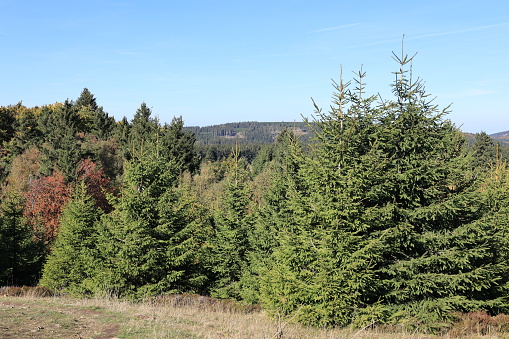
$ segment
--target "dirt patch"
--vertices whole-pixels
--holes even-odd
[[[41,299],[37,300],[27,299],[21,299],[13,300],[13,297],[7,297],[6,300],[0,300],[0,338],[91,338],[104,339],[116,337],[121,327],[118,323],[112,324],[112,322],[119,322],[119,318],[102,310],[98,310],[52,302],[52,299]]]
[[[116,336],[120,329],[120,325],[116,324],[117,325],[112,325],[108,327],[103,330],[103,334],[97,337],[94,338],[96,339],[110,339],[115,337]]]

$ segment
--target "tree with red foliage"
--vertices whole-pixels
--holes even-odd
[[[45,243],[49,244],[53,243],[58,233],[62,211],[70,197],[70,189],[66,183],[63,175],[59,171],[54,171],[53,175],[40,178],[31,182],[28,192],[25,194],[26,202],[24,214],[27,221],[34,229],[38,235]]]
[[[106,197],[106,192],[112,192],[109,188],[110,180],[104,176],[103,170],[95,163],[90,159],[87,158],[82,160],[79,164],[77,170],[77,175],[78,181],[82,181],[86,184],[87,194],[91,196],[94,200],[96,205],[97,206],[107,213],[111,211],[112,207]]]

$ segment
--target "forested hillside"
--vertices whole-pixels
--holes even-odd
[[[495,133],[491,135],[490,136],[495,140],[507,145],[508,143],[509,145],[509,131],[505,131],[503,132]]]
[[[313,124],[302,122],[252,122],[235,122],[203,127],[184,127],[184,130],[192,132],[196,137],[196,149],[200,158],[213,161],[223,160],[231,154],[233,147],[238,147],[240,156],[250,162],[252,162],[260,150],[268,145],[273,144],[281,133],[286,130],[291,130],[299,139],[303,143],[310,143],[314,137]]]
[[[446,331],[459,312],[485,311],[492,316],[509,311],[509,177],[507,146],[500,145],[485,133],[477,133],[470,145],[464,134],[447,119],[447,112],[429,101],[422,82],[411,75],[410,60],[404,53],[398,60],[392,99],[380,100],[376,88],[370,96],[365,73],[357,73],[352,84],[341,79],[334,83],[333,101],[329,112],[315,106],[314,120],[297,123],[236,123],[205,127],[185,127],[182,117],[176,117],[169,123],[161,123],[143,102],[131,120],[114,121],[87,88],[76,99],[39,107],[26,107],[21,103],[0,107],[0,285],[39,285],[63,293],[80,296],[115,296],[132,300],[173,293],[193,293],[260,305],[272,316],[321,327],[353,325],[359,327],[391,324],[430,333]]]
[[[184,131],[190,131],[194,133],[196,137],[196,141],[195,146],[202,159],[215,160],[223,159],[229,156],[234,145],[238,145],[241,156],[248,160],[252,161],[256,156],[258,152],[264,145],[273,143],[281,132],[285,130],[290,130],[294,132],[296,136],[302,144],[308,144],[313,142],[316,135],[315,130],[318,126],[313,122],[259,122],[252,121],[248,122],[239,122],[222,124],[203,127],[184,127]],[[496,146],[498,145],[502,158],[509,159],[509,131],[497,133],[489,135]],[[468,133],[464,133],[468,146],[472,146],[476,140],[476,134]]]
[[[246,144],[250,143],[259,144],[269,144],[274,142],[279,134],[285,130],[290,129],[304,142],[309,142],[314,135],[313,127],[304,122],[234,122],[225,124],[202,127],[184,127],[184,130],[193,132],[196,136],[196,145],[221,144]]]

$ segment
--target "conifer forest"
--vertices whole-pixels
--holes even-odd
[[[99,104],[94,95],[85,87],[77,99],[28,108],[21,103],[0,107],[0,286],[43,286],[57,292],[79,297],[113,296],[134,301],[159,295],[189,293],[259,305],[271,316],[287,316],[305,325],[322,327],[391,324],[437,331],[453,321],[458,312],[484,311],[491,315],[509,312],[509,192],[508,146],[483,132],[469,137],[447,119],[448,108],[436,106],[421,80],[411,76],[411,58],[404,54],[394,55],[396,71],[389,99],[378,95],[363,70],[355,73],[351,80],[339,79],[333,82],[331,106],[323,109],[310,101],[310,118],[298,123],[250,124],[243,133],[232,132],[233,124],[219,128],[184,127],[183,117],[175,117],[170,123],[159,121],[148,105],[142,102],[132,119],[115,120]],[[261,133],[256,141],[245,137],[256,127]]]

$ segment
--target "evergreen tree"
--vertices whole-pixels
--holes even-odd
[[[497,159],[497,146],[489,135],[484,132],[480,132],[475,134],[475,141],[472,146],[473,158],[473,166],[477,168],[484,169],[488,169],[496,163]]]
[[[294,138],[287,141],[286,159],[283,163],[280,176],[275,182],[267,199],[267,206],[262,212],[262,218],[258,226],[259,234],[273,234],[274,240],[266,237],[265,243],[274,244],[270,260],[264,259],[265,267],[259,265],[261,300],[270,313],[279,315],[291,315],[301,322],[308,324],[324,326],[335,324],[344,325],[350,322],[361,291],[369,292],[369,287],[373,278],[365,272],[368,265],[366,260],[367,254],[362,251],[359,238],[349,232],[350,223],[356,212],[355,206],[348,206],[342,192],[337,190],[323,165],[305,156]],[[265,249],[257,257],[267,256],[269,250]],[[259,251],[268,245],[258,247]]]
[[[214,218],[216,227],[214,271],[217,280],[216,285],[212,291],[212,295],[220,298],[226,298],[241,299],[241,286],[240,281],[247,265],[247,254],[249,250],[248,236],[251,226],[248,213],[249,195],[248,189],[246,183],[247,174],[239,158],[238,147],[234,152],[229,162],[229,173],[224,194],[222,198],[223,207],[217,211]]]
[[[128,161],[132,158],[142,158],[151,151],[151,147],[157,146],[159,150],[161,145],[158,145],[159,137],[159,129],[160,125],[158,119],[152,117],[152,110],[143,102],[136,112],[130,124],[128,140]]]
[[[192,132],[184,131],[184,123],[182,117],[174,117],[169,125],[165,124],[162,128],[162,134],[161,138],[162,146],[161,155],[169,159],[175,159],[182,172],[187,170],[193,173],[199,168],[199,161],[194,146],[196,139],[195,135]]]
[[[14,127],[15,119],[14,110],[10,107],[0,107],[0,147],[5,148],[4,144],[11,140],[14,135]]]
[[[487,211],[477,188],[479,183],[470,169],[469,158],[463,153],[464,139],[460,131],[443,117],[447,110],[440,110],[428,100],[421,80],[414,81],[407,68],[413,60],[404,55],[396,58],[401,67],[392,88],[397,100],[382,104],[383,119],[381,123],[384,128],[379,148],[384,156],[380,183],[371,186],[368,192],[377,199],[365,199],[365,222],[373,226],[371,236],[383,236],[385,245],[375,271],[382,282],[379,291],[392,314],[392,321],[400,321],[398,317],[414,318],[418,322],[426,323],[432,330],[450,317],[452,311],[472,311],[482,309],[492,313],[504,311],[505,307],[502,298],[505,294],[501,284],[505,279],[507,268],[497,262],[497,251],[502,248],[496,229],[481,222]]]
[[[102,234],[99,243],[101,255],[104,259],[104,272],[100,273],[107,283],[105,288],[116,291],[121,295],[138,297],[166,292],[198,292],[203,291],[206,279],[202,248],[210,234],[210,223],[197,205],[181,191],[175,188],[175,179],[179,172],[174,163],[168,163],[162,159],[150,158],[128,163],[125,176],[126,185],[115,211],[105,218]]]
[[[39,276],[45,252],[41,242],[35,240],[34,233],[31,227],[24,222],[22,204],[20,203],[21,199],[15,196],[3,197],[0,213],[0,285],[6,286],[19,285],[35,285]]]
[[[211,256],[212,248],[211,240],[213,234],[212,220],[207,210],[192,197],[189,187],[183,186],[164,195],[161,200],[160,211],[160,221],[157,230],[158,237],[166,250],[164,261],[161,265],[165,275],[160,283],[161,289],[168,292],[209,294],[212,272],[211,266],[212,260]]]
[[[87,133],[92,133],[99,138],[104,139],[110,137],[116,121],[103,110],[103,107],[99,107],[93,94],[86,88],[84,88],[79,97],[74,104],[74,109],[77,111],[80,118],[80,123],[77,130]]]
[[[170,126],[172,130],[160,126],[158,120],[151,117],[151,110],[143,103],[137,111],[129,129],[127,154],[129,159],[124,165],[124,185],[121,190],[121,196],[115,206],[113,212],[103,218],[100,227],[99,253],[104,260],[104,272],[99,272],[96,281],[104,280],[104,289],[123,295],[135,297],[166,292],[192,292],[205,291],[205,282],[208,278],[208,263],[204,258],[203,249],[211,231],[210,221],[199,205],[191,199],[186,190],[177,189],[179,175],[186,169],[186,162],[181,160],[181,156],[193,148],[193,143],[185,141],[185,148],[178,147],[186,134],[181,133],[182,124],[175,124]],[[171,152],[178,149],[178,153]]]
[[[497,259],[504,247],[496,228],[481,220],[488,213],[463,148],[464,137],[444,116],[448,110],[440,110],[428,100],[421,80],[414,81],[407,69],[413,59],[403,55],[395,58],[400,65],[393,88],[395,101],[377,100],[376,96],[364,97],[364,72],[360,71],[355,81],[356,87],[351,92],[341,80],[336,86],[334,105],[329,113],[318,112],[316,157],[302,157],[291,171],[285,170],[284,198],[276,210],[286,212],[286,217],[276,216],[271,226],[278,230],[272,268],[264,274],[261,288],[262,300],[272,312],[295,315],[302,322],[317,325],[381,322],[410,322],[414,325],[425,324],[430,331],[439,327],[456,311],[486,310],[492,313],[503,311],[507,267]]]
[[[101,212],[95,205],[94,200],[87,193],[87,185],[83,182],[77,186],[72,198],[67,204],[63,211],[59,233],[51,252],[44,266],[42,277],[39,284],[54,290],[83,295],[94,292],[93,269],[99,269],[100,262],[97,262],[96,245],[97,238],[95,225],[99,219]]]
[[[100,108],[97,104],[96,99],[92,93],[86,88],[84,88],[80,95],[74,104],[75,106],[78,110],[82,108],[83,107],[88,107],[90,110],[95,111]]]
[[[67,100],[62,104],[57,105],[56,108],[47,107],[43,108],[39,122],[39,126],[44,136],[44,142],[41,150],[46,157],[44,162],[45,168],[44,172],[49,175],[55,167],[61,171],[68,182],[73,181],[76,167],[82,157],[81,150],[77,136],[78,127],[80,123],[80,119],[71,102]]]
[[[6,107],[0,107],[0,182],[2,182],[9,173],[10,162],[12,161],[12,157],[20,153],[16,153],[12,154],[12,151],[20,151],[15,149],[12,144],[15,139],[16,131],[15,127],[16,123],[16,111],[21,105],[21,103],[18,103],[17,107],[10,106]]]
[[[26,108],[19,103],[17,106],[16,122],[14,124],[15,134],[8,147],[10,152],[14,155],[18,155],[22,153],[32,146],[40,147],[43,141],[42,140],[43,135],[39,128],[37,120],[37,115],[40,111],[39,107],[31,108]]]
[[[269,188],[263,196],[263,201],[255,213],[255,222],[248,235],[250,248],[248,255],[248,266],[242,277],[242,295],[244,300],[250,303],[256,303],[263,301],[269,312],[279,312],[282,308],[272,298],[272,294],[269,289],[275,292],[280,286],[271,277],[274,273],[278,262],[272,255],[278,250],[282,243],[279,235],[286,230],[292,229],[295,220],[287,207],[289,187],[297,183],[296,173],[299,167],[302,154],[302,150],[296,141],[296,137],[292,132],[285,130],[279,135],[272,161],[265,165],[270,174]]]

